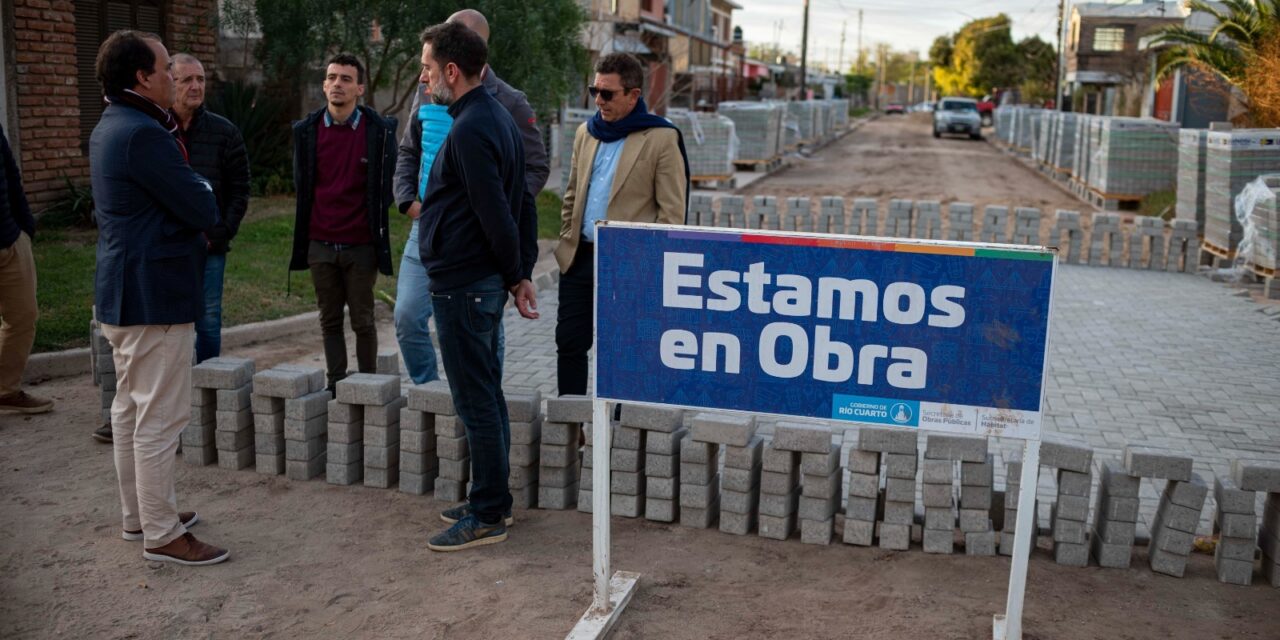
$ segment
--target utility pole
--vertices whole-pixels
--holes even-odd
[[[1064,111],[1065,91],[1065,66],[1066,57],[1065,50],[1068,38],[1067,33],[1069,22],[1065,13],[1068,9],[1065,0],[1059,0],[1058,27],[1059,40],[1058,44],[1059,52],[1055,77],[1056,83],[1056,101],[1055,106],[1057,111]]]
[[[842,31],[837,67],[836,71],[843,77],[844,72],[843,69],[843,61],[846,31],[847,27],[847,20],[842,23]]]
[[[877,79],[876,84],[875,107],[877,110],[881,108],[881,98],[885,77],[885,62],[886,52],[888,45],[881,43],[877,45]]]
[[[909,78],[909,87],[907,103],[910,105],[915,103],[914,97],[915,83],[915,76],[917,64],[917,56],[913,55],[910,75]]]
[[[808,42],[809,16],[810,0],[804,0],[803,7],[803,18],[802,41],[800,68],[800,100],[807,100],[807,64]]]

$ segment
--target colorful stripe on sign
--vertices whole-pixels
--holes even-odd
[[[1049,252],[991,249],[957,246],[900,243],[888,241],[882,242],[849,239],[767,235],[752,233],[732,233],[689,231],[673,231],[667,231],[668,237],[674,239],[796,246],[826,247],[831,248],[956,256],[1013,260],[1050,261],[1054,259],[1054,254]]]

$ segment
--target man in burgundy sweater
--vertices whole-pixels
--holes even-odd
[[[392,275],[387,209],[393,204],[392,181],[396,163],[396,121],[356,103],[365,90],[363,64],[351,54],[338,54],[329,61],[323,86],[327,105],[294,124],[294,172],[297,195],[296,221],[290,270],[310,269],[317,297],[330,391],[347,373],[347,352],[343,328],[343,308],[348,308],[352,330],[355,335],[358,371],[375,373],[377,347],[373,289],[378,273]]]

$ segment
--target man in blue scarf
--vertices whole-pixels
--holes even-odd
[[[588,353],[593,343],[593,295],[595,223],[602,220],[673,224],[685,224],[690,174],[681,132],[670,121],[648,112],[642,95],[643,73],[640,61],[628,54],[614,53],[602,57],[595,66],[595,78],[589,89],[599,110],[593,118],[579,128],[575,137],[569,176],[562,207],[562,230],[555,254],[561,273],[556,334],[558,388],[561,395],[584,395],[587,389]]]

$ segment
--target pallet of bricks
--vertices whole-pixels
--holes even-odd
[[[739,142],[734,162],[738,164],[759,165],[768,165],[777,160],[783,146],[778,137],[784,133],[782,125],[785,107],[782,103],[730,101],[720,103],[717,108],[719,113],[733,121]]]
[[[578,128],[584,123],[592,118],[595,112],[594,110],[566,108],[561,112],[560,131],[560,140],[559,159],[561,170],[561,176],[560,193],[563,194],[568,185],[574,142]]]
[[[690,174],[694,181],[728,181],[734,172],[733,162],[737,155],[738,143],[734,121],[720,114],[673,109],[668,112],[668,119],[678,127],[684,139]]]
[[[1013,114],[1014,112],[1012,107],[999,107],[994,110],[993,122],[995,133],[995,139],[1001,147],[1008,147],[1011,143],[1011,134],[1013,123]]]
[[[1063,112],[1056,115],[1057,121],[1057,131],[1049,155],[1049,164],[1053,169],[1056,178],[1060,180],[1068,179],[1073,169],[1076,137],[1079,114]]]
[[[1243,234],[1239,249],[1239,256],[1245,268],[1264,280],[1264,298],[1280,298],[1280,290],[1275,281],[1279,272],[1277,266],[1280,253],[1280,174],[1262,175],[1247,187],[1238,199],[1237,207],[1241,210]]]
[[[1179,130],[1176,124],[1152,119],[1110,117],[1102,120],[1098,147],[1093,151],[1094,159],[1092,166],[1096,176],[1093,180],[1093,192],[1104,206],[1126,201],[1137,201],[1148,194],[1171,189],[1175,186],[1177,175]]]
[[[809,101],[793,101],[785,103],[788,115],[796,124],[794,141],[789,141],[788,146],[808,145],[814,143],[814,134],[815,112],[813,103]]]
[[[1040,123],[1045,110],[1029,107],[1019,107],[1016,112],[1015,133],[1013,145],[1018,154],[1022,156],[1028,156],[1032,153],[1035,142],[1039,133]]]
[[[835,106],[835,126],[838,132],[842,132],[846,130],[850,123],[850,101],[847,99],[833,99]]]
[[[1280,173],[1280,129],[1246,129],[1230,131],[1210,131],[1207,135],[1205,169],[1205,195],[1204,250],[1221,261],[1232,260],[1243,233],[1241,222],[1237,217],[1234,205],[1237,197],[1246,186],[1264,174]]]

